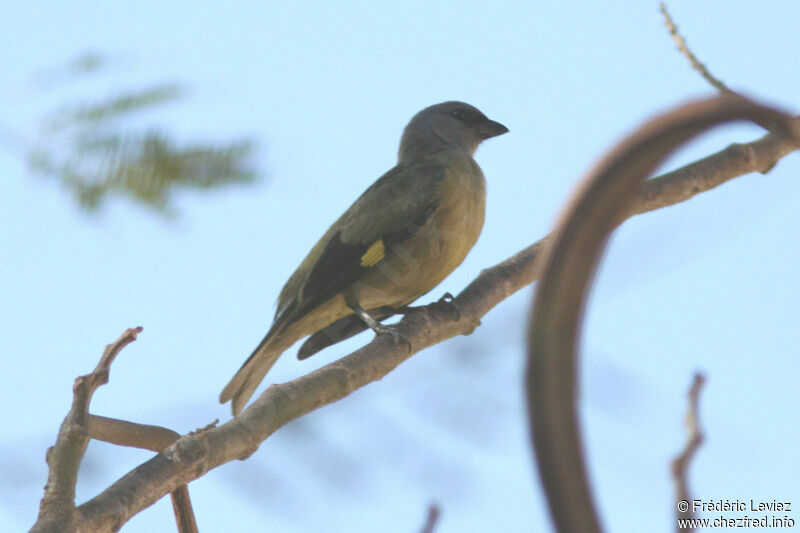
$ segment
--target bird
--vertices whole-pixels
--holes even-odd
[[[508,127],[490,119],[474,106],[458,101],[448,101],[427,107],[415,114],[403,131],[399,146],[397,164],[371,185],[330,227],[314,246],[285,284],[279,296],[273,324],[263,339],[219,395],[220,403],[232,402],[232,415],[237,416],[280,355],[300,339],[310,336],[298,352],[298,359],[304,359],[330,345],[370,328],[377,334],[399,335],[394,327],[381,324],[382,320],[401,312],[413,301],[432,290],[463,261],[479,237],[484,223],[486,195],[485,177],[473,157],[481,142],[508,132]]]

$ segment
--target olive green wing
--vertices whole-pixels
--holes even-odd
[[[282,330],[321,304],[348,288],[383,259],[386,251],[393,244],[404,240],[427,221],[439,205],[439,186],[445,175],[444,167],[429,161],[418,163],[399,165],[388,172],[365,191],[356,201],[327,231],[288,281],[281,294],[275,321],[269,335]]]

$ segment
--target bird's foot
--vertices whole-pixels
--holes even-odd
[[[389,325],[382,324],[376,320],[359,304],[355,298],[351,298],[347,303],[357,316],[359,316],[366,326],[368,327],[378,335],[389,335],[394,343],[403,342],[408,348],[409,353],[413,350],[410,342],[403,333],[399,326]]]
[[[403,343],[407,346],[409,353],[413,350],[410,342],[403,332],[400,327],[396,326],[377,323],[377,324],[370,327],[378,336],[383,335],[388,335],[391,339],[392,343]]]

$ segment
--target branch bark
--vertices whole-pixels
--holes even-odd
[[[459,310],[459,319],[454,321],[449,308],[432,305],[408,315],[399,324],[412,346],[410,352],[405,344],[394,344],[385,336],[375,338],[370,344],[339,360],[291,382],[271,386],[240,416],[220,426],[182,437],[162,452],[130,472],[96,497],[77,508],[79,526],[87,531],[114,531],[136,514],[176,488],[200,477],[213,468],[235,459],[244,459],[254,452],[263,441],[284,424],[315,409],[341,399],[360,387],[383,377],[416,352],[455,336],[469,334],[480,324],[481,317],[506,298],[537,279],[541,269],[538,258],[549,237],[545,237],[496,266],[484,270],[454,301]],[[727,150],[649,182],[628,212],[629,216],[680,202],[733,178],[755,170],[764,171],[770,168],[785,154],[800,148],[800,134],[793,137],[770,133],[758,141]]]

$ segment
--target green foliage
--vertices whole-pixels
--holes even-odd
[[[206,191],[235,184],[248,184],[254,182],[258,176],[253,160],[256,152],[254,142],[246,139],[214,143],[202,141],[178,143],[169,132],[158,129],[130,126],[132,122],[140,123],[142,114],[158,106],[174,103],[185,93],[178,83],[155,85],[114,95],[94,101],[84,101],[63,106],[43,121],[38,141],[28,149],[29,168],[38,174],[58,181],[75,199],[80,207],[88,211],[97,211],[110,197],[125,197],[163,214],[174,214],[172,200],[177,191],[192,189]],[[85,54],[47,76],[50,81],[54,79],[68,80],[87,75],[96,75],[107,62],[99,54]]]
[[[121,118],[125,115],[146,110],[163,103],[167,103],[177,100],[182,94],[182,88],[177,84],[165,84],[114,96],[104,102],[85,104],[75,104],[55,114],[49,121],[48,130],[53,133],[70,126],[100,126],[114,119]]]

